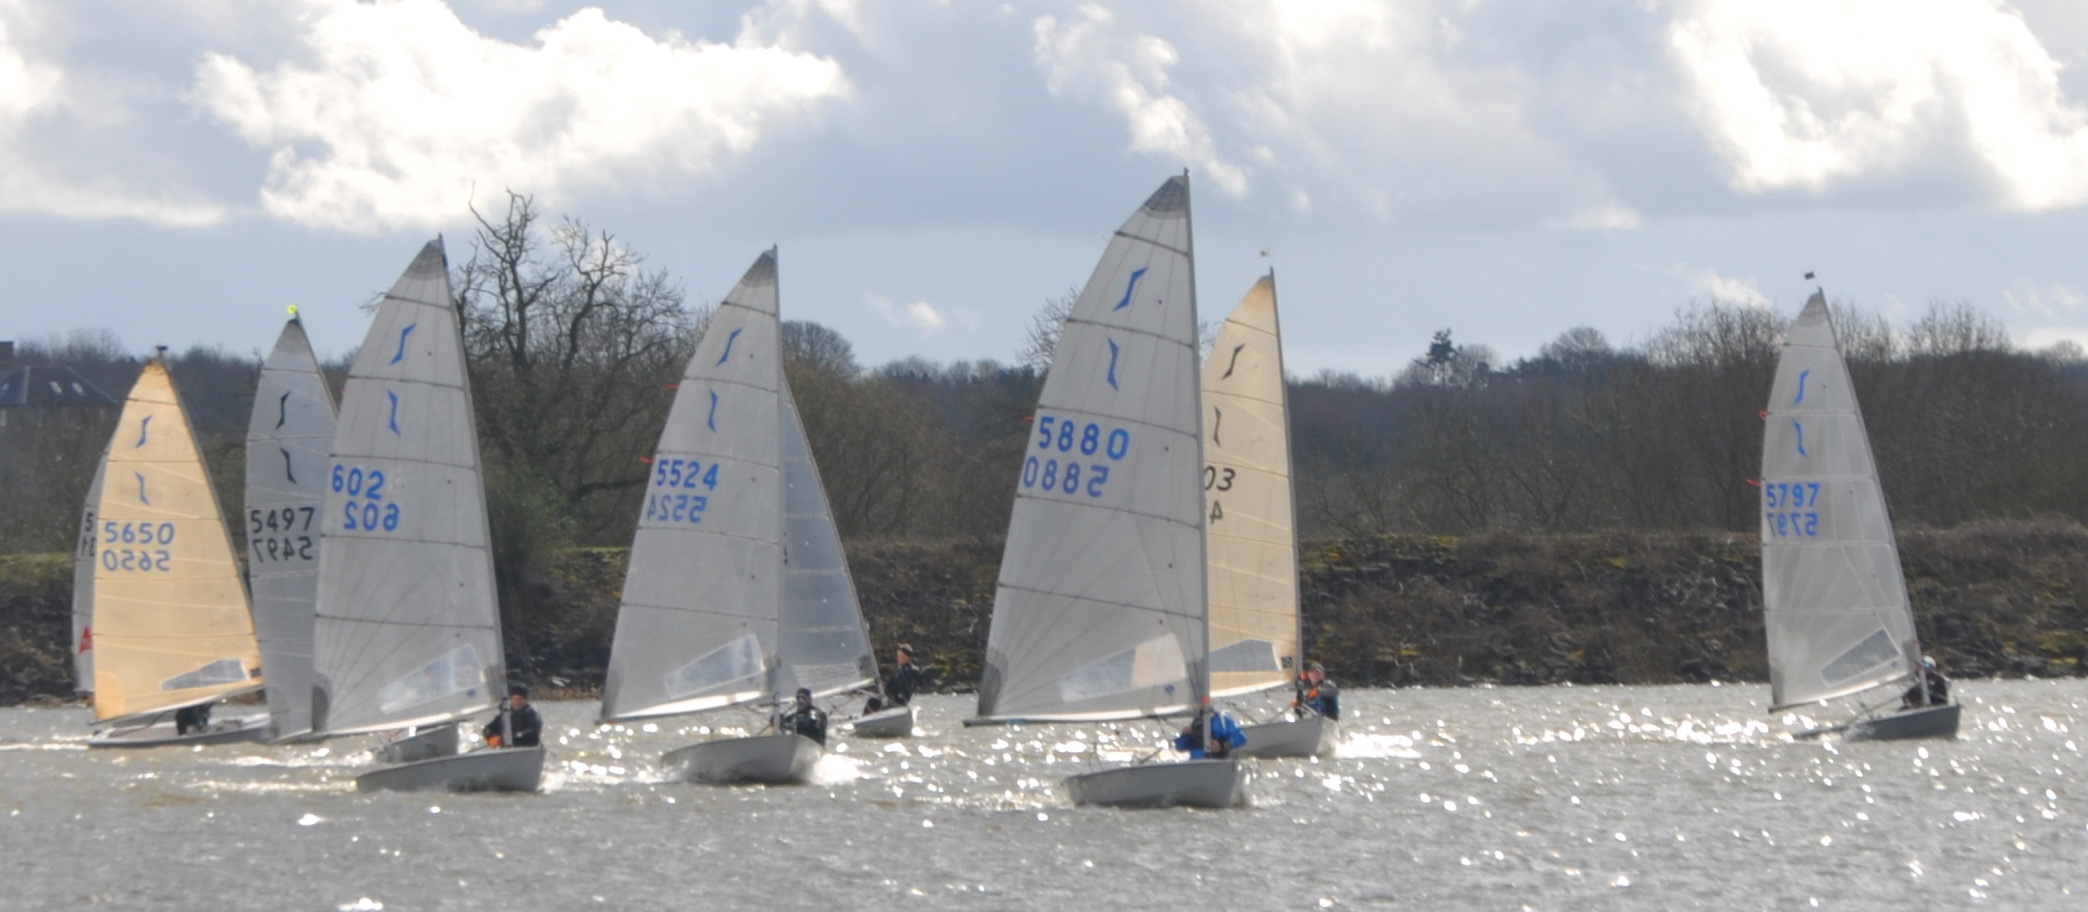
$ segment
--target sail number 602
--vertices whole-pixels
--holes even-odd
[[[332,471],[331,487],[334,492],[347,494],[342,515],[343,531],[397,531],[401,520],[401,509],[398,503],[385,501],[386,474],[380,469],[335,464]]]

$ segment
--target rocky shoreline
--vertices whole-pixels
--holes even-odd
[[[1620,684],[1766,680],[1757,541],[1753,535],[1617,533],[1571,536],[1390,536],[1305,543],[1302,583],[1307,652],[1350,686]],[[2079,600],[2088,589],[2088,529],[2064,520],[1990,521],[1946,530],[1904,530],[1899,545],[1924,644],[1954,677],[2079,676],[2088,668],[2088,617]],[[856,543],[847,550],[881,660],[899,642],[911,643],[948,689],[965,689],[979,677],[1000,550],[997,538],[927,543]],[[509,661],[515,675],[553,698],[599,694],[626,554],[613,548],[563,551],[506,598]],[[71,701],[69,646],[70,559],[57,555],[0,555],[0,706]]]

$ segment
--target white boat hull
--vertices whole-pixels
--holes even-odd
[[[1255,758],[1308,757],[1331,755],[1339,739],[1339,721],[1309,712],[1299,720],[1243,726],[1241,730],[1247,743],[1233,751],[1235,756]]]
[[[898,737],[909,737],[913,734],[915,715],[911,706],[899,706],[863,716],[849,724],[853,734],[863,737],[885,738]]]
[[[355,781],[359,791],[414,791],[443,790],[460,792],[481,791],[505,791],[534,792],[540,790],[546,758],[545,747],[489,749],[428,759],[381,768],[358,776]]]
[[[405,764],[441,757],[454,756],[460,753],[460,742],[457,726],[453,723],[443,725],[389,741],[378,748],[376,754],[379,762],[390,764]]]
[[[1064,781],[1074,805],[1131,808],[1193,807],[1223,809],[1246,803],[1249,767],[1236,758],[1155,763],[1114,768],[1069,777]]]
[[[662,764],[681,780],[711,784],[763,783],[768,785],[805,782],[824,749],[811,739],[792,733],[712,740],[677,749],[664,755]]]
[[[89,739],[88,746],[94,748],[143,748],[224,744],[261,741],[266,737],[268,721],[265,717],[240,717],[213,723],[207,731],[179,735],[172,721],[99,733]]]
[[[1960,704],[1952,704],[1906,710],[1892,715],[1858,721],[1851,726],[1848,735],[1849,740],[1956,739],[1960,714]]]

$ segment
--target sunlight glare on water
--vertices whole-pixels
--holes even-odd
[[[547,703],[548,785],[543,795],[357,794],[351,779],[370,764],[372,739],[128,752],[84,750],[84,709],[0,709],[0,829],[15,861],[8,906],[190,909],[205,895],[210,908],[466,909],[539,908],[835,907],[1181,909],[1187,896],[1223,908],[1783,909],[2086,908],[2088,827],[2076,781],[2088,772],[2079,745],[2088,681],[1967,681],[1960,741],[1852,743],[1833,738],[1793,741],[1786,731],[1845,720],[1833,706],[1769,716],[1762,686],[1489,688],[1344,692],[1344,737],[1331,758],[1256,761],[1250,809],[1135,812],[1069,808],[1059,782],[1098,765],[1171,756],[1172,723],[1094,723],[963,729],[969,698],[934,696],[918,700],[920,737],[879,742],[838,734],[807,786],[714,788],[673,782],[655,763],[663,752],[715,734],[751,734],[759,720],[740,712],[595,728],[593,703]],[[1233,702],[1242,714],[1267,719],[1276,705],[1251,696]]]

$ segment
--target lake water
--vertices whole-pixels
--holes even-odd
[[[837,739],[813,786],[721,788],[662,782],[648,761],[707,730],[694,725],[594,728],[594,703],[542,703],[553,759],[543,795],[356,794],[350,779],[369,762],[368,738],[285,748],[253,745],[130,752],[85,749],[85,709],[0,709],[0,840],[9,862],[0,905],[12,909],[354,909],[1147,908],[1680,909],[2088,908],[2088,808],[2082,782],[2088,681],[1961,681],[1965,712],[1958,742],[1790,741],[1759,686],[1493,688],[1346,692],[1344,743],[1333,759],[1259,762],[1252,808],[1220,812],[1072,809],[1057,782],[1102,758],[1137,758],[1164,734],[1158,724],[961,728],[969,697],[923,697],[921,738],[892,742]],[[733,710],[695,722],[739,726],[752,717]]]

